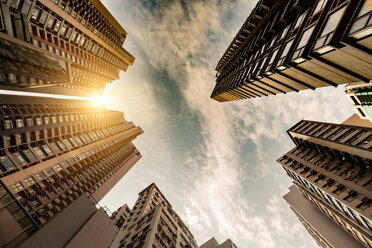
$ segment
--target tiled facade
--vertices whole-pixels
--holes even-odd
[[[170,204],[155,184],[152,184],[138,194],[139,196],[131,212],[130,217],[124,222],[123,226],[119,231],[110,248],[141,248],[198,248],[197,244],[192,234],[174,210]]]
[[[281,0],[277,1],[265,0],[260,0],[237,34],[220,60],[216,68],[217,74],[216,85],[211,96],[215,100],[222,102],[227,101],[273,95],[290,92],[329,86],[337,87],[338,85],[360,81],[368,83],[372,77],[372,58],[371,54],[372,44],[372,23],[371,18],[372,12],[366,0],[336,0],[291,1]]]
[[[296,147],[277,160],[305,197],[330,218],[366,247],[372,247],[372,208],[371,204],[372,194],[372,128],[345,124],[333,124],[302,120],[287,131]]]
[[[7,208],[25,232],[30,233],[50,220],[80,196],[86,194],[98,201],[119,181],[141,156],[138,151],[131,142],[139,135],[143,133],[142,129],[125,120],[121,112],[107,110],[102,106],[95,106],[86,101],[40,98],[2,95],[0,105],[0,179],[2,191],[0,201],[2,206]]]
[[[70,1],[62,0],[2,0],[0,4],[0,44],[1,59],[5,67],[0,67],[0,89],[18,89],[46,93],[70,95],[89,96],[93,97],[101,94],[106,84],[111,81],[119,79],[119,72],[127,70],[128,66],[133,64],[135,58],[122,47],[124,43],[127,33],[103,5],[99,0]]]

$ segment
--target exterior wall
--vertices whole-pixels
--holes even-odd
[[[112,214],[111,219],[113,219],[116,225],[120,228],[122,227],[124,222],[130,217],[131,209],[127,206],[129,205],[125,204],[119,208],[114,212]]]
[[[114,238],[117,233],[118,229],[115,225],[114,220],[113,222],[101,207],[89,220],[84,226],[73,238],[65,247],[68,248],[97,248],[108,247]]]
[[[34,222],[35,227],[39,228],[57,216],[82,195],[89,194],[99,200],[119,181],[141,156],[131,141],[143,132],[141,128],[125,120],[122,113],[114,111],[109,111],[101,106],[95,106],[86,101],[53,99],[53,104],[46,98],[7,96],[2,96],[0,102],[0,180],[11,196],[15,199],[24,213]],[[11,234],[0,234],[13,236],[14,230],[4,230]],[[26,231],[27,225],[23,224],[22,228]],[[32,234],[28,228],[27,234]]]
[[[66,209],[45,225],[33,235],[26,240],[19,248],[37,248],[64,247],[97,211],[97,210],[93,202],[86,196],[81,196],[81,197],[68,206]]]
[[[371,179],[372,173],[371,168],[372,128],[349,125],[361,121],[352,117],[343,124],[336,124],[316,122],[303,120],[288,130],[289,135],[297,146],[277,160],[288,174],[296,183],[304,194],[315,206],[323,211],[329,218],[334,219],[339,226],[347,231],[357,240],[367,247],[372,246],[371,236],[372,232]]]
[[[309,89],[313,89],[360,81],[369,82],[372,77],[372,59],[371,55],[372,41],[370,37],[371,29],[367,21],[372,13],[364,0],[350,1],[319,0],[315,1],[259,1],[218,63],[216,69],[218,73],[215,87],[210,98],[220,102],[259,97]]]
[[[365,246],[363,246],[349,235],[348,236],[347,232],[334,223],[310,202],[306,200],[299,190],[294,186],[290,186],[290,192],[283,197],[287,202],[303,224],[308,230],[313,237],[315,241],[320,247],[328,248],[341,248],[346,247],[361,248]]]
[[[171,247],[180,248],[195,248],[198,246],[191,233],[179,217],[174,211],[169,203],[154,183],[152,184],[138,194],[139,196],[130,214],[130,217],[126,219],[122,227],[110,247],[114,248],[130,246],[149,248]]]

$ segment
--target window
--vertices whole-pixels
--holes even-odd
[[[297,46],[296,50],[293,55],[292,58],[293,61],[297,63],[299,63],[304,61],[306,60],[302,58],[298,59],[302,54],[302,52],[306,45],[313,31],[315,26],[313,26],[305,31],[302,36],[300,41]]]
[[[56,141],[59,146],[59,148],[60,146],[63,151],[67,151],[67,149],[65,145],[60,141]]]
[[[36,125],[42,125],[42,119],[40,117],[36,117],[35,119],[36,121]]]
[[[2,168],[3,171],[5,171],[9,170],[14,169],[16,168],[12,161],[8,158],[8,156],[4,155],[6,156],[1,156],[0,159],[0,164]]]
[[[12,129],[13,128],[13,124],[11,120],[5,120],[3,121],[4,125],[4,129]]]
[[[45,159],[46,157],[46,156],[40,148],[41,147],[33,147],[33,148],[36,153],[40,158]]]
[[[27,162],[19,152],[15,152],[12,154],[15,159],[17,162],[18,163],[21,165],[23,165],[27,164]]]
[[[18,119],[14,120],[16,121],[16,126],[17,128],[21,128],[25,126],[24,125],[23,119]]]
[[[40,16],[39,21],[41,24],[45,24],[46,19],[48,15],[48,12],[47,11],[43,11],[42,9],[41,13],[42,12]]]
[[[341,19],[346,8],[347,7],[343,7],[329,16],[326,25],[325,25],[321,34],[315,44],[314,49],[315,50],[327,45],[330,43],[332,35],[333,34]],[[316,52],[320,53],[324,53],[329,51],[333,49],[334,48],[326,48],[328,49],[323,49],[319,51]]]
[[[24,182],[27,183],[25,184],[29,186],[36,183],[36,182],[32,176],[29,177],[25,179],[24,178]]]
[[[34,155],[29,149],[24,149],[26,150],[22,150],[22,152],[28,160],[29,161],[32,163],[33,162],[37,161],[36,157]]]
[[[57,172],[62,170],[62,168],[60,164],[57,164],[54,166]]]
[[[51,167],[47,169],[46,170],[47,174],[51,175],[55,173],[53,169]]]
[[[49,117],[44,117],[44,123],[46,124],[50,124],[50,120]]]
[[[372,11],[368,8],[364,6],[363,7],[359,13],[352,26],[349,33],[351,37],[358,39],[364,38],[365,37],[371,34],[372,30],[372,17],[371,19]]]
[[[319,0],[314,10],[313,15],[317,14],[319,11],[323,9],[326,3],[326,1],[324,0]]]
[[[22,184],[20,183],[22,182],[18,182],[16,183],[12,185],[11,184],[11,188],[12,188],[14,192],[18,192],[22,190],[24,188]]]
[[[36,174],[36,176],[38,180],[42,180],[42,179],[46,178],[45,174],[42,172],[40,172]]]
[[[48,156],[53,156],[54,154],[51,149],[50,149],[48,145],[44,145],[40,146],[42,147],[45,152],[46,152]]]
[[[34,123],[32,118],[26,118],[26,123],[27,127],[34,126]]]
[[[372,140],[372,135],[370,135],[362,141],[357,144],[359,146],[364,147],[368,146],[368,145]]]
[[[28,0],[25,0],[22,7],[21,12],[26,15],[28,15],[30,8],[32,4],[32,1]]]

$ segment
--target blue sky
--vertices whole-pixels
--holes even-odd
[[[220,242],[230,237],[240,248],[256,247],[261,248],[281,247],[286,248],[308,248],[317,246],[286,204],[282,198],[292,183],[276,160],[294,146],[285,131],[302,119],[332,122],[341,122],[354,113],[352,107],[343,93],[344,87],[320,89],[220,104],[209,98],[215,83],[214,67],[257,1],[214,1],[164,1],[102,0],[106,6],[129,33],[124,47],[136,57],[135,64],[122,74],[119,80],[106,87],[104,97],[107,106],[112,109],[123,111],[127,118],[143,128],[144,134],[134,141],[143,157],[100,203],[113,211],[125,203],[132,206],[141,190],[153,182],[158,185],[178,213],[189,226],[199,245],[213,236]]]

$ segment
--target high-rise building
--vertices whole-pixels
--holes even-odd
[[[92,199],[98,202],[127,172],[142,157],[131,141],[143,133],[142,129],[125,120],[121,112],[107,110],[102,106],[95,106],[87,101],[42,98],[2,95],[0,99],[0,191],[1,219],[12,219],[12,228],[1,229],[0,237],[8,237],[1,245],[10,243],[21,234],[26,237],[42,227],[79,198],[87,195]]]
[[[354,115],[341,124],[334,124],[303,120],[298,123],[287,131],[296,146],[277,160],[282,166],[304,197],[315,207],[319,209],[322,213],[345,231],[343,235],[350,235],[366,247],[372,247],[372,169],[372,124],[368,121],[358,120],[358,116]],[[312,230],[318,231],[318,236],[327,237],[329,233],[323,234],[324,229],[318,229],[315,218],[311,222]],[[303,210],[297,210],[299,216],[308,221],[309,217],[302,214]],[[321,247],[341,247],[339,246],[325,246]],[[296,213],[297,204],[293,208]],[[368,126],[361,126],[364,122]],[[339,238],[336,243],[343,239]]]
[[[163,247],[188,248],[198,248],[197,244],[189,229],[173,209],[171,205],[155,184],[153,183],[139,193],[139,196],[130,214],[130,218],[126,219],[118,234],[111,245],[112,248],[125,247],[158,248]]]
[[[0,69],[0,89],[6,89],[68,95],[89,96],[93,97],[101,94],[106,84],[119,78],[119,72],[127,70],[128,65],[132,65],[135,58],[122,47],[124,43],[127,33],[99,0],[86,0],[78,1],[56,0],[3,0],[0,4],[0,48],[2,65]]]
[[[348,98],[353,105],[361,119],[366,119],[372,122],[372,83],[351,83],[346,86],[346,90],[345,92]]]
[[[296,186],[292,185],[290,188],[290,192],[283,197],[287,202],[290,206],[291,209],[307,230],[312,236],[314,240],[320,247],[325,248],[341,248],[348,247],[359,248],[363,248],[364,246],[350,235],[346,234],[344,229],[343,229],[335,223],[329,218],[319,209],[313,205],[310,201],[306,200]]]
[[[316,90],[316,88],[356,82],[369,82],[372,77],[372,40],[370,36],[372,30],[370,21],[372,13],[369,1],[361,0],[316,0],[312,1],[278,0],[260,0],[244,23],[219,61],[216,68],[217,74],[216,85],[211,96],[215,100],[222,102],[248,98],[252,98],[308,89]]]
[[[212,238],[200,246],[200,248],[237,248],[237,246],[229,239],[228,239],[224,242],[221,244],[219,244],[217,240],[213,237]]]
[[[114,212],[112,214],[111,219],[113,219],[114,220],[116,225],[120,228],[122,227],[126,219],[127,220],[130,216],[131,210],[127,204],[125,204],[119,208]]]

